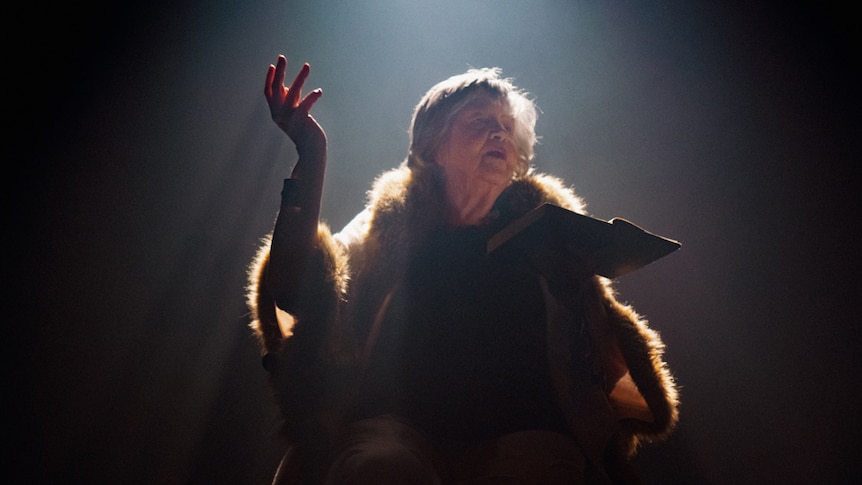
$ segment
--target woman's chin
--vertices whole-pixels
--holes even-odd
[[[504,160],[498,160],[494,159],[487,162],[484,160],[480,167],[481,175],[484,180],[492,183],[506,185],[510,182],[514,173],[514,168]]]

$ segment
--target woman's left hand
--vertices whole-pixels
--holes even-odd
[[[299,154],[321,154],[326,152],[326,135],[319,123],[310,115],[310,111],[315,102],[322,96],[322,90],[318,89],[312,91],[303,97],[302,88],[310,70],[310,66],[305,63],[289,88],[284,86],[284,82],[287,60],[283,55],[279,55],[275,65],[270,65],[267,72],[264,93],[271,112],[272,118],[294,143]]]

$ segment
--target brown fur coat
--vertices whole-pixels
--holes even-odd
[[[248,301],[254,333],[258,335],[278,402],[285,419],[285,431],[291,439],[323,429],[334,432],[350,398],[357,371],[373,348],[374,321],[387,295],[397,283],[412,248],[443,221],[439,196],[440,179],[433,171],[421,180],[403,165],[381,175],[370,190],[367,209],[339,233],[333,236],[325,224],[319,226],[317,245],[306,272],[303,297],[291,316],[277,309],[265,283],[270,242],[266,239],[249,271]],[[632,308],[617,301],[610,282],[596,275],[564,292],[553,291],[553,283],[546,282],[546,302],[548,309],[548,350],[552,360],[551,371],[561,408],[589,458],[600,461],[610,446],[621,456],[631,456],[641,442],[664,438],[677,422],[677,390],[662,357],[663,345],[657,333]],[[513,182],[500,197],[495,207],[496,223],[501,225],[546,202],[584,213],[584,203],[555,176],[531,173]],[[578,328],[586,329],[587,342]],[[579,355],[601,356],[586,360]]]

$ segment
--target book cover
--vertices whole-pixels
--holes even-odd
[[[664,257],[680,248],[681,244],[674,240],[651,233],[624,219],[616,218],[606,221],[581,214],[550,204],[544,204],[519,218],[492,236],[487,243],[487,254],[515,245],[528,251],[532,244],[538,248],[540,244],[550,241],[562,246],[567,251],[594,265],[596,274],[612,279],[631,272]]]

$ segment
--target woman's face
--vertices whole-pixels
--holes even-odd
[[[513,132],[515,121],[508,103],[505,99],[499,99],[483,92],[476,95],[452,119],[448,135],[435,156],[436,163],[444,168],[447,179],[458,178],[472,186],[478,182],[504,187],[510,182],[517,166],[518,156],[513,137]]]

